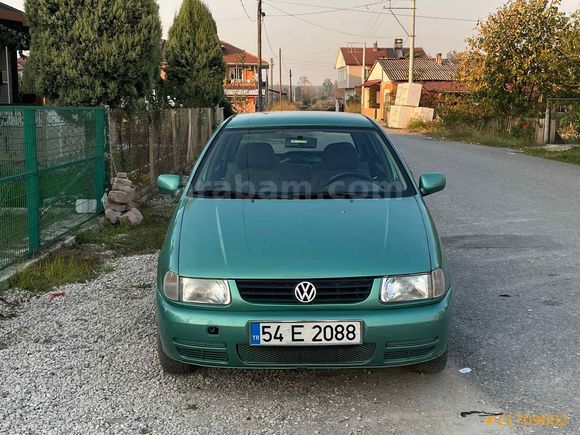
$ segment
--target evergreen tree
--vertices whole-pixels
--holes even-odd
[[[180,10],[169,32],[166,54],[168,84],[172,98],[176,99],[180,104],[196,107],[207,107],[216,105],[223,101],[223,81],[225,77],[225,66],[221,45],[218,37],[216,24],[207,6],[200,0],[184,0]]]
[[[126,107],[131,106],[150,93],[160,69],[161,57],[160,48],[162,32],[157,3],[153,0],[26,0],[26,12],[30,21],[31,49],[28,75],[36,92],[61,105],[83,106],[108,105],[115,107]]]

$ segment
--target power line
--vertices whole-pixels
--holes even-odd
[[[347,32],[318,24],[295,15],[287,12],[269,3],[264,2],[269,6],[281,12],[286,16],[289,16],[304,22],[311,25],[325,30],[332,31],[336,33],[344,34],[349,36],[353,36],[361,38],[366,36],[364,35]],[[373,38],[382,39],[392,38],[394,36],[372,36]]]
[[[375,10],[362,10],[359,8],[382,4],[384,4],[384,1],[365,4],[364,5],[354,6],[350,8],[341,8],[317,5],[310,5],[303,3],[297,3],[278,0],[269,0],[278,3],[280,3],[325,9],[323,11],[294,13],[292,14],[286,13],[283,15],[269,15],[275,17],[289,15],[296,17],[302,16],[323,14],[337,12],[355,12],[383,16],[390,15],[393,10],[397,9],[404,10],[408,10],[408,7],[389,7],[389,12],[383,12]],[[452,21],[475,22],[480,21],[476,19],[454,17],[420,15],[416,15],[417,18]],[[412,16],[409,14],[398,14],[398,16],[408,17]],[[376,28],[376,24],[372,26]],[[377,23],[378,19],[374,21]]]
[[[252,22],[253,22],[256,20],[251,18],[246,8],[243,0],[240,0],[240,2],[247,18]]]

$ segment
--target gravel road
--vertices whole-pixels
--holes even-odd
[[[111,270],[89,283],[63,286],[64,297],[49,302],[46,295],[31,298],[22,305],[14,318],[0,319],[0,433],[156,433],[205,433],[434,434],[509,433],[508,428],[489,427],[478,414],[461,417],[460,412],[567,412],[577,417],[578,365],[578,283],[580,170],[576,167],[519,155],[513,156],[503,150],[433,141],[418,137],[398,135],[394,137],[416,173],[437,168],[449,174],[449,189],[429,200],[444,241],[455,277],[456,309],[449,369],[437,376],[420,376],[403,369],[365,370],[291,370],[287,371],[202,369],[186,378],[162,375],[155,354],[155,320],[153,300],[156,254],[121,258],[112,261]],[[19,301],[24,297],[19,292],[2,295],[5,299]],[[569,428],[557,429],[558,434],[578,429],[574,420]],[[469,366],[474,372],[463,376],[457,369]],[[538,429],[536,433],[553,433],[554,429]]]

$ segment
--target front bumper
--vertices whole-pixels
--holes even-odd
[[[451,309],[452,288],[444,298],[435,303],[401,308],[367,309],[350,309],[338,306],[335,310],[324,309],[312,311],[267,311],[258,307],[254,310],[242,311],[231,311],[227,309],[208,309],[176,305],[166,301],[157,291],[157,316],[160,340],[164,351],[170,358],[186,363],[212,367],[261,368],[277,368],[322,367],[326,368],[351,367],[383,367],[409,365],[431,360],[441,355],[447,348]],[[362,320],[364,345],[321,347],[249,347],[249,321],[320,321],[324,320]]]

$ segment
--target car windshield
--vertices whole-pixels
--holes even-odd
[[[400,162],[383,136],[373,129],[290,128],[282,129],[224,130],[211,145],[197,171],[189,192],[193,196],[263,199],[302,199],[389,198],[413,195],[414,191]]]

